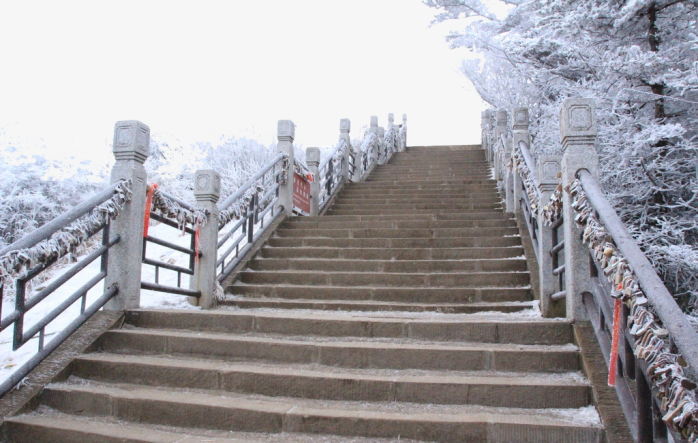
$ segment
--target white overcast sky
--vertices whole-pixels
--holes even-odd
[[[332,0],[124,1],[0,1],[0,122],[8,135],[23,131],[43,140],[49,150],[65,155],[93,157],[101,154],[117,120],[137,119],[149,125],[152,133],[167,133],[186,141],[211,141],[223,135],[255,137],[266,143],[273,141],[277,119],[292,119],[296,125],[296,143],[305,146],[330,146],[337,140],[340,118],[351,118],[353,133],[369,122],[370,115],[378,115],[380,126],[387,126],[387,114],[393,112],[397,121],[408,114],[408,145],[426,145],[479,143],[480,111],[486,107],[458,69],[463,53],[450,50],[443,37],[455,23],[428,28],[434,11],[417,0]]]

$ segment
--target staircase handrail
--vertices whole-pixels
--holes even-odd
[[[340,139],[330,155],[320,162],[318,169],[319,181],[319,210],[321,211],[332,198],[337,191],[347,168],[344,161],[344,152],[348,147],[346,140]]]
[[[284,159],[284,154],[280,153],[276,156],[264,166],[246,182],[241,186],[237,190],[217,206],[221,212],[228,210],[230,206],[238,200],[263,176],[279,162]]]
[[[589,99],[566,99],[561,110],[561,139],[568,166],[560,172],[560,157],[542,155],[536,164],[524,139],[528,139],[527,109],[516,109],[514,140],[518,139],[511,158],[513,168],[500,177],[508,183],[503,187],[509,213],[524,210],[538,260],[541,308],[545,316],[566,316],[572,320],[590,320],[609,369],[609,385],[614,386],[634,440],[643,442],[666,437],[669,431],[675,441],[698,441],[698,403],[693,392],[698,374],[698,334],[601,190],[595,178],[596,165],[595,150],[596,127],[593,101]],[[492,161],[496,161],[506,141],[501,131]],[[491,113],[483,113],[484,135],[488,136]],[[584,126],[573,126],[572,120],[580,115],[586,118]],[[498,118],[507,118],[506,112],[499,111]],[[578,225],[583,229],[581,239]]]
[[[0,252],[0,301],[3,295],[5,286],[9,280],[15,280],[15,310],[0,320],[0,332],[14,324],[13,351],[17,349],[39,334],[38,351],[0,385],[0,397],[4,396],[17,385],[54,350],[119,292],[118,285],[110,285],[90,306],[86,304],[87,292],[107,277],[106,258],[110,249],[122,240],[118,234],[112,238],[109,234],[110,222],[118,217],[125,205],[131,198],[131,181],[119,180],[87,200],[71,209],[35,231],[4,248]],[[79,272],[98,258],[102,259],[101,271],[28,329],[24,329],[24,315],[53,293]],[[59,259],[74,251],[99,232],[103,233],[101,245],[52,282],[27,299],[26,287],[29,282],[56,263]],[[45,328],[68,308],[82,298],[81,313],[66,327],[57,334],[48,344],[44,345]]]

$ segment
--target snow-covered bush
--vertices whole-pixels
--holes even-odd
[[[696,316],[698,308],[698,153],[698,31],[698,3],[687,0],[547,0],[486,2],[478,0],[424,0],[425,4],[440,10],[435,22],[460,18],[465,27],[451,33],[448,38],[452,46],[470,48],[475,56],[463,62],[462,71],[473,83],[484,100],[497,108],[529,107],[534,153],[561,153],[558,128],[560,103],[567,97],[586,97],[595,99],[599,129],[597,150],[600,156],[602,185],[612,203],[681,305]],[[494,2],[509,9],[507,13],[497,15],[491,7]]]

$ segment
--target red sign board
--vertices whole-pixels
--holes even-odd
[[[310,182],[299,174],[294,172],[293,189],[293,200],[294,210],[305,215],[310,215],[310,197],[311,193],[310,186]]]

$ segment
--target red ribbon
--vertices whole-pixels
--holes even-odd
[[[611,386],[615,386],[616,378],[618,354],[619,339],[621,332],[620,315],[622,303],[620,299],[616,298],[614,306],[613,327],[612,345],[610,357],[608,385]]]
[[[144,238],[148,236],[148,232],[150,216],[152,203],[152,199],[155,189],[157,189],[158,185],[154,183],[147,186],[147,193],[145,209],[144,214],[144,221],[143,236]]]

